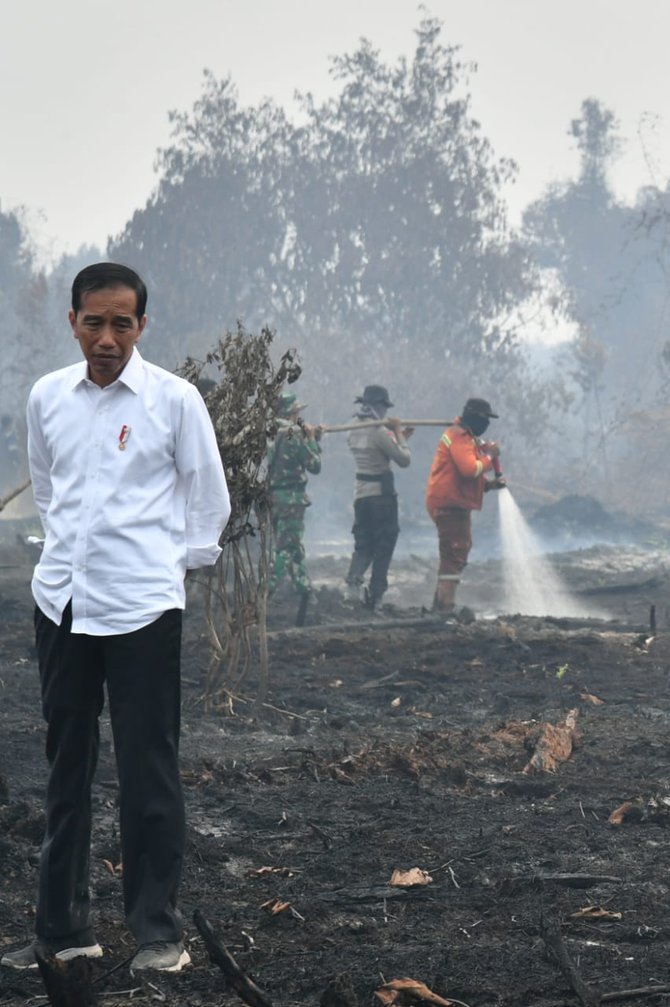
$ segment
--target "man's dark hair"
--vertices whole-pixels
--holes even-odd
[[[72,287],[72,309],[76,315],[79,310],[84,296],[90,292],[120,286],[124,286],[133,290],[136,295],[136,314],[139,321],[145,314],[148,295],[146,285],[140,276],[130,267],[120,264],[109,262],[102,262],[90,265],[81,270],[75,278]]]

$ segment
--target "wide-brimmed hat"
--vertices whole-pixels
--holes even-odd
[[[486,418],[500,418],[492,410],[490,405],[487,400],[476,398],[471,398],[466,401],[462,414],[476,415]]]
[[[279,415],[284,418],[288,417],[293,412],[306,408],[305,404],[299,402],[297,394],[286,392],[282,392],[279,401]]]
[[[378,385],[369,385],[364,388],[363,394],[355,399],[355,403],[360,403],[372,405],[383,405],[391,408],[393,404],[390,400],[388,392],[384,386]]]

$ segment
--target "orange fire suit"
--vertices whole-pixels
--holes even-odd
[[[460,418],[456,418],[453,424],[443,433],[434,457],[428,481],[426,496],[426,507],[437,528],[440,554],[439,580],[459,582],[462,571],[466,565],[472,544],[471,533],[471,511],[481,509],[486,482],[484,474],[492,469],[493,463],[472,433],[460,424]]]

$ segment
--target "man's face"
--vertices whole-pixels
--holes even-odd
[[[119,285],[90,292],[83,295],[79,309],[76,314],[70,309],[69,318],[74,336],[79,342],[88,366],[90,379],[100,387],[106,387],[117,379],[130,358],[146,324],[146,315],[138,320],[136,313],[137,301],[135,292],[129,287]]]
[[[486,431],[490,424],[489,418],[477,413],[465,413],[463,417],[463,422],[474,435],[478,437],[482,435]]]

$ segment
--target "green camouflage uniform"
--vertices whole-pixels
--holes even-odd
[[[274,554],[273,567],[269,583],[269,592],[273,593],[287,571],[298,593],[310,593],[311,583],[306,567],[303,540],[306,508],[311,504],[306,492],[307,473],[318,474],[321,469],[321,447],[315,439],[308,439],[297,426],[288,431],[281,431],[268,452],[267,465],[270,493]]]

